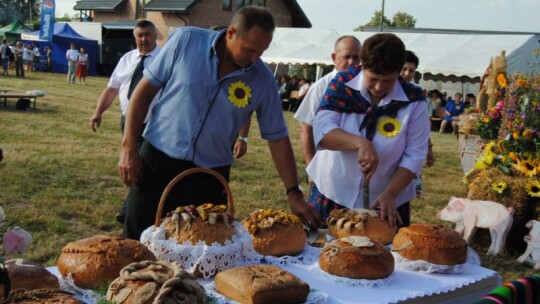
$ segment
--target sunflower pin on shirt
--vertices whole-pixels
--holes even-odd
[[[377,131],[384,136],[389,138],[397,136],[401,130],[401,122],[398,120],[394,118],[387,116],[383,116],[378,120],[377,125]]]
[[[236,107],[241,108],[245,108],[249,103],[249,99],[252,95],[251,92],[251,88],[241,81],[238,81],[231,84],[228,90],[229,95],[228,98]]]

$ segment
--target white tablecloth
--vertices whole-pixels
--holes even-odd
[[[471,264],[465,264],[461,274],[429,274],[401,269],[397,266],[393,274],[384,283],[372,287],[350,286],[338,283],[329,278],[318,266],[318,261],[310,265],[289,264],[279,266],[294,274],[309,284],[315,294],[327,294],[327,303],[396,303],[413,300],[414,302],[433,303],[437,302],[444,303],[469,303],[476,300],[501,284],[501,278],[495,271]],[[87,303],[94,303],[95,299],[88,298],[88,292],[83,296],[83,289],[76,292],[77,297]],[[49,271],[61,278],[56,267],[48,267]],[[208,285],[212,280],[200,280],[203,286]],[[63,288],[68,288],[64,283]]]

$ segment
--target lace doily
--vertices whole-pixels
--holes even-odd
[[[178,244],[175,239],[166,239],[164,227],[157,227],[151,226],[144,231],[141,236],[141,243],[147,246],[154,254],[156,258],[168,261],[176,261],[185,269],[189,272],[193,273],[197,271],[201,273],[204,278],[208,278],[214,275],[218,272],[240,265],[258,263],[261,258],[255,254],[249,235],[239,222],[232,223],[235,233],[232,239],[228,241],[223,245],[216,243],[209,245],[204,244],[202,241],[197,244],[191,244],[189,241],[183,244]]]
[[[381,287],[389,285],[393,279],[394,274],[382,279],[368,280],[370,279],[354,279],[333,275],[324,271],[320,267],[318,262],[311,267],[311,272],[312,270],[314,276],[324,277],[325,279],[329,280],[334,283],[341,285],[349,286],[370,288],[377,287]]]
[[[203,286],[206,292],[208,297],[216,303],[225,304],[238,304],[240,303],[224,296],[216,291],[214,281]],[[309,304],[326,303],[328,300],[328,294],[314,289],[311,289],[306,300],[305,304]]]
[[[269,264],[280,266],[287,265],[294,265],[298,266],[307,265],[311,265],[318,261],[321,249],[314,247],[310,245],[306,244],[304,248],[303,252],[296,256],[284,256],[280,257],[270,256],[262,256],[262,260]]]
[[[95,293],[94,290],[86,289],[81,288],[75,285],[71,273],[68,273],[66,278],[59,277],[60,289],[66,291],[73,293],[76,298],[86,303],[102,303],[106,301],[105,295],[100,295]]]
[[[467,254],[467,258],[466,262],[462,264],[452,265],[443,265],[435,264],[422,260],[410,260],[405,258],[401,256],[396,252],[392,252],[395,260],[396,266],[406,270],[417,271],[425,273],[455,274],[463,273],[464,265],[469,264],[480,266],[480,258],[478,254],[470,247],[468,247]]]

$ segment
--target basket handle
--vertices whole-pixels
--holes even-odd
[[[156,215],[154,226],[159,227],[161,220],[161,216],[165,202],[170,192],[177,183],[184,178],[190,175],[198,173],[205,173],[209,174],[213,176],[220,181],[223,186],[227,192],[228,200],[227,210],[228,214],[234,218],[235,212],[231,191],[229,186],[227,182],[223,176],[219,173],[211,169],[203,168],[193,168],[186,170],[179,174],[172,180],[169,183],[166,187],[160,199]]]

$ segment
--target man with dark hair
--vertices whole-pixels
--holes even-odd
[[[107,86],[103,91],[98,100],[95,111],[89,121],[90,128],[95,132],[102,122],[102,115],[112,104],[117,96],[119,97],[121,114],[120,127],[121,131],[124,132],[125,117],[130,101],[130,94],[134,89],[136,84],[131,82],[141,79],[133,76],[138,67],[136,66],[141,65],[139,71],[141,74],[143,68],[150,65],[160,52],[160,47],[156,45],[157,32],[153,23],[147,20],[139,20],[136,24],[133,33],[137,48],[123,55],[112,74]],[[122,209],[116,216],[116,220],[123,224],[125,219],[126,207],[126,203],[124,202]],[[140,143],[142,143],[142,131],[144,131],[144,124],[141,130]],[[151,106],[157,102],[157,95],[153,100]],[[149,118],[148,115],[144,120],[145,125]],[[144,62],[140,62],[144,58]]]
[[[414,78],[416,71],[417,68],[419,64],[419,60],[415,53],[409,50],[406,50],[406,53],[405,62],[401,70],[401,71],[400,75],[405,78],[408,82],[414,82]]]
[[[135,90],[126,117],[126,125],[119,162],[119,170],[122,181],[129,187],[127,216],[124,227],[124,237],[139,239],[141,232],[154,223],[158,203],[165,188],[174,177],[190,168],[203,167],[215,170],[228,180],[231,165],[234,160],[231,148],[241,127],[256,111],[262,138],[267,140],[276,167],[284,183],[287,197],[291,209],[305,221],[318,225],[322,222],[315,210],[306,204],[299,186],[295,161],[272,72],[260,59],[263,52],[269,47],[275,26],[272,16],[265,8],[246,6],[236,12],[227,30],[219,32],[192,27],[181,27],[171,34],[161,53],[151,66],[145,69],[143,78]],[[181,205],[197,205],[207,202],[224,205],[227,199],[222,186],[214,177],[196,173],[184,179],[168,194],[162,215]],[[151,101],[161,88],[161,93],[144,133],[145,140],[139,152],[137,148],[138,134]]]
[[[421,88],[409,83],[399,76],[405,60],[405,45],[395,34],[381,33],[372,36],[363,42],[360,57],[362,66],[353,66],[335,76],[325,94],[313,124],[315,144],[319,149],[307,168],[307,172],[313,181],[309,201],[321,214],[325,218],[332,209],[345,207],[350,208],[379,208],[381,218],[388,221],[392,227],[409,224],[409,201],[416,196],[413,180],[421,168],[427,153],[429,133],[429,122],[426,103]]]

